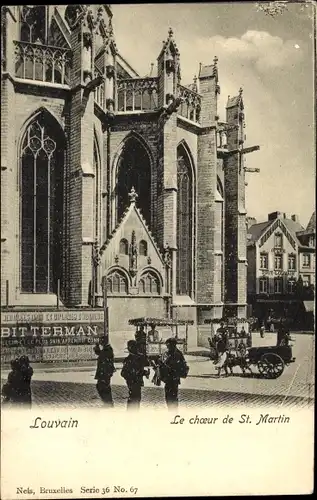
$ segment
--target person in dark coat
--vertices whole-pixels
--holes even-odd
[[[96,387],[99,395],[101,399],[105,404],[106,406],[113,407],[113,403],[111,385],[111,378],[115,371],[113,350],[110,344],[106,340],[102,344],[102,350],[99,344],[96,344],[94,349],[95,353],[98,357],[95,378],[97,381]]]
[[[149,370],[145,370],[147,363],[147,357],[140,353],[138,343],[134,340],[130,340],[127,344],[129,355],[124,359],[121,375],[126,381],[129,392],[129,395],[127,405],[127,409],[137,409],[140,407],[141,397],[141,389],[144,385],[143,376],[149,376]]]
[[[33,374],[33,369],[30,365],[29,358],[26,356],[22,356],[16,359],[11,362],[11,370],[8,376],[7,382],[2,389],[2,394],[4,398],[4,402],[31,407],[32,402],[31,381]]]
[[[168,408],[175,409],[178,405],[178,391],[180,383],[180,378],[186,378],[189,370],[188,366],[182,353],[177,347],[177,340],[174,338],[170,338],[166,340],[167,351],[162,356],[160,363],[160,373],[161,379],[165,384],[165,398]]]
[[[289,329],[286,323],[283,323],[282,320],[279,324],[277,332],[277,346],[288,345],[289,345],[289,341],[291,340],[290,335]]]
[[[146,355],[146,346],[147,336],[145,330],[144,332],[144,327],[145,326],[141,325],[138,330],[135,334],[135,341],[137,342],[138,350],[141,354]]]

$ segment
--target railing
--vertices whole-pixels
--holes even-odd
[[[59,84],[69,84],[71,59],[71,51],[68,49],[28,42],[15,41],[15,75],[20,78]]]
[[[178,88],[178,95],[182,100],[182,102],[179,109],[178,114],[194,122],[199,123],[200,119],[201,105],[201,96],[194,91],[186,87],[179,85]]]
[[[117,111],[120,112],[147,111],[151,111],[157,109],[158,105],[158,78],[148,77],[150,78],[140,78],[119,80],[117,86]]]

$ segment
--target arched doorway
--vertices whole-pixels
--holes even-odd
[[[177,196],[177,256],[176,279],[176,293],[179,295],[186,295],[191,296],[193,292],[193,179],[191,162],[187,152],[182,144],[177,149],[177,185],[178,189]]]
[[[57,281],[62,277],[63,235],[63,186],[64,164],[64,144],[61,131],[49,113],[42,112],[31,122],[26,131],[22,143],[20,156],[21,160],[20,208],[21,212],[21,288],[22,292],[43,293],[57,293]]]
[[[126,141],[124,145],[118,161],[115,193],[116,195],[116,218],[117,222],[120,220],[125,210],[129,205],[129,193],[133,186],[138,196],[137,201],[137,205],[146,221],[149,226],[151,226],[151,163],[148,152],[141,142],[136,137],[131,137]]]

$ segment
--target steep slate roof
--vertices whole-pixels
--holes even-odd
[[[273,221],[266,221],[260,223],[254,224],[248,229],[247,234],[251,236],[249,240],[250,242],[254,242],[258,240],[264,231]]]
[[[311,217],[307,226],[306,231],[310,233],[315,233],[316,231],[316,216],[315,211],[314,211]]]
[[[199,74],[199,77],[202,78],[212,76],[214,75],[214,65],[209,65],[205,66],[201,66]]]
[[[239,105],[241,97],[240,96],[236,96],[231,98],[229,96],[226,107],[229,108],[234,107],[238,105]]]
[[[278,219],[272,219],[272,220],[254,224],[249,228],[247,232],[248,238],[248,243],[249,245],[259,240],[259,239],[269,227],[273,223]],[[299,246],[303,246],[297,237],[296,233],[304,230],[300,223],[296,222],[291,219],[280,219],[284,224],[288,230],[292,235]]]
[[[282,219],[289,231],[295,234],[300,231],[303,231],[304,228],[303,227],[299,222],[296,222],[291,219]]]

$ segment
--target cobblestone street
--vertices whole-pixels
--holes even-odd
[[[180,405],[187,406],[229,406],[246,405],[251,406],[274,405],[286,407],[294,406],[303,407],[311,406],[314,401],[314,361],[315,339],[313,335],[292,335],[295,339],[293,354],[296,358],[296,362],[286,367],[281,377],[275,380],[260,379],[257,370],[253,367],[253,376],[242,376],[239,368],[235,368],[233,376],[217,378],[212,361],[200,356],[188,356],[187,360],[190,367],[189,377],[182,381],[180,389]],[[43,406],[50,405],[64,407],[102,407],[103,405],[97,394],[94,377],[95,371],[95,366],[92,362],[91,366],[75,367],[46,367],[35,369],[32,384],[34,406]],[[145,380],[145,385],[143,389],[142,406],[159,406],[164,405],[164,392],[163,387],[155,387],[150,380]],[[116,408],[126,406],[127,390],[124,381],[120,375],[121,363],[116,363],[117,370],[112,379],[113,395]],[[272,339],[266,337],[262,343],[272,343]],[[2,375],[2,384],[7,375],[6,370]]]

